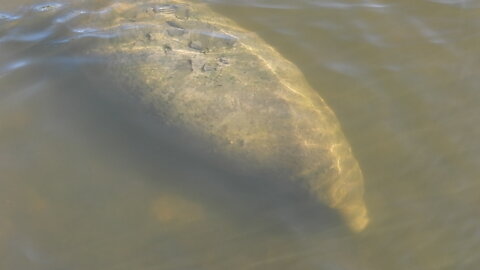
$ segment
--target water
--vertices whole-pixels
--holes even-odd
[[[480,96],[476,90],[480,82],[475,73],[479,65],[478,4],[473,1],[404,1],[244,0],[208,0],[210,6],[247,29],[255,32],[301,69],[307,79],[335,112],[364,174],[366,203],[370,214],[370,224],[362,233],[354,233],[348,230],[333,211],[308,199],[293,185],[260,184],[261,173],[231,170],[214,158],[205,157],[202,146],[183,145],[189,138],[178,137],[178,131],[161,129],[151,116],[101,92],[115,87],[113,82],[96,78],[93,74],[102,74],[103,61],[80,53],[89,43],[77,43],[79,47],[64,47],[46,42],[65,35],[69,10],[98,10],[109,4],[105,1],[80,1],[39,5],[39,1],[2,1],[0,5],[0,177],[0,269],[353,269],[477,269],[480,265],[480,196],[480,142]]]

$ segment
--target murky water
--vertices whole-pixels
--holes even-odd
[[[110,94],[118,88],[114,78],[105,76],[106,60],[83,53],[96,39],[107,38],[86,29],[70,34],[71,27],[81,30],[73,17],[110,6],[114,1],[91,1],[53,2],[0,0],[0,269],[219,269],[478,269],[480,264],[480,106],[479,79],[475,72],[480,64],[479,4],[474,1],[433,1],[219,0],[206,1],[214,10],[257,34],[300,68],[311,85],[325,100],[336,114],[363,172],[365,184],[365,198],[371,222],[360,234],[350,231],[334,211],[312,199],[298,186],[276,180],[274,175],[231,167],[208,152],[208,148],[179,131],[160,124],[150,112],[141,110]],[[66,36],[75,39],[71,46],[62,41]]]

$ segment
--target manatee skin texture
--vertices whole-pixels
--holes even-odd
[[[358,232],[363,230],[369,222],[366,206],[364,202],[364,180],[359,166],[334,114],[319,95],[310,87],[297,67],[287,60],[255,34],[243,29],[230,20],[215,13],[204,4],[179,1],[165,1],[116,2],[97,11],[88,13],[90,17],[78,26],[89,30],[91,36],[97,31],[98,35],[107,37],[87,52],[92,56],[106,58],[110,64],[107,72],[113,76],[122,89],[144,106],[151,108],[173,125],[181,127],[211,142],[216,151],[233,160],[267,168],[280,168],[288,172],[288,177],[302,185],[320,202],[338,211],[352,230]]]

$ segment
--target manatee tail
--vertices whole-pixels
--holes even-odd
[[[364,186],[362,173],[356,160],[350,155],[340,155],[337,160],[339,164],[344,165],[336,171],[337,176],[330,176],[331,181],[327,181],[326,186],[324,186],[320,189],[312,187],[316,196],[332,208],[338,211],[350,229],[355,232],[360,232],[364,230],[369,223],[368,211],[364,199]],[[317,183],[325,183],[325,179],[322,180],[316,179]],[[312,182],[310,185],[314,185]]]
[[[367,207],[364,201],[364,181],[362,173],[358,163],[353,154],[349,145],[338,127],[334,127],[328,130],[324,128],[317,129],[322,132],[317,132],[304,126],[301,132],[297,132],[297,136],[303,140],[302,150],[303,156],[300,175],[306,185],[311,192],[318,200],[339,212],[351,230],[355,232],[359,232],[365,229],[369,222]]]

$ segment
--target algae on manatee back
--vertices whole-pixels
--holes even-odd
[[[299,69],[256,35],[239,27],[233,22],[213,12],[205,4],[171,0],[167,1],[117,2],[92,15],[82,27],[90,29],[90,34],[96,31],[109,37],[87,52],[92,56],[106,58],[110,64],[107,71],[117,83],[119,92],[112,95],[126,94],[142,105],[152,110],[171,124],[212,143],[215,151],[232,160],[265,168],[281,168],[287,172],[290,179],[304,186],[321,202],[339,211],[353,231],[362,231],[368,223],[368,214],[363,198],[363,176],[334,114],[322,99],[306,82]]]

